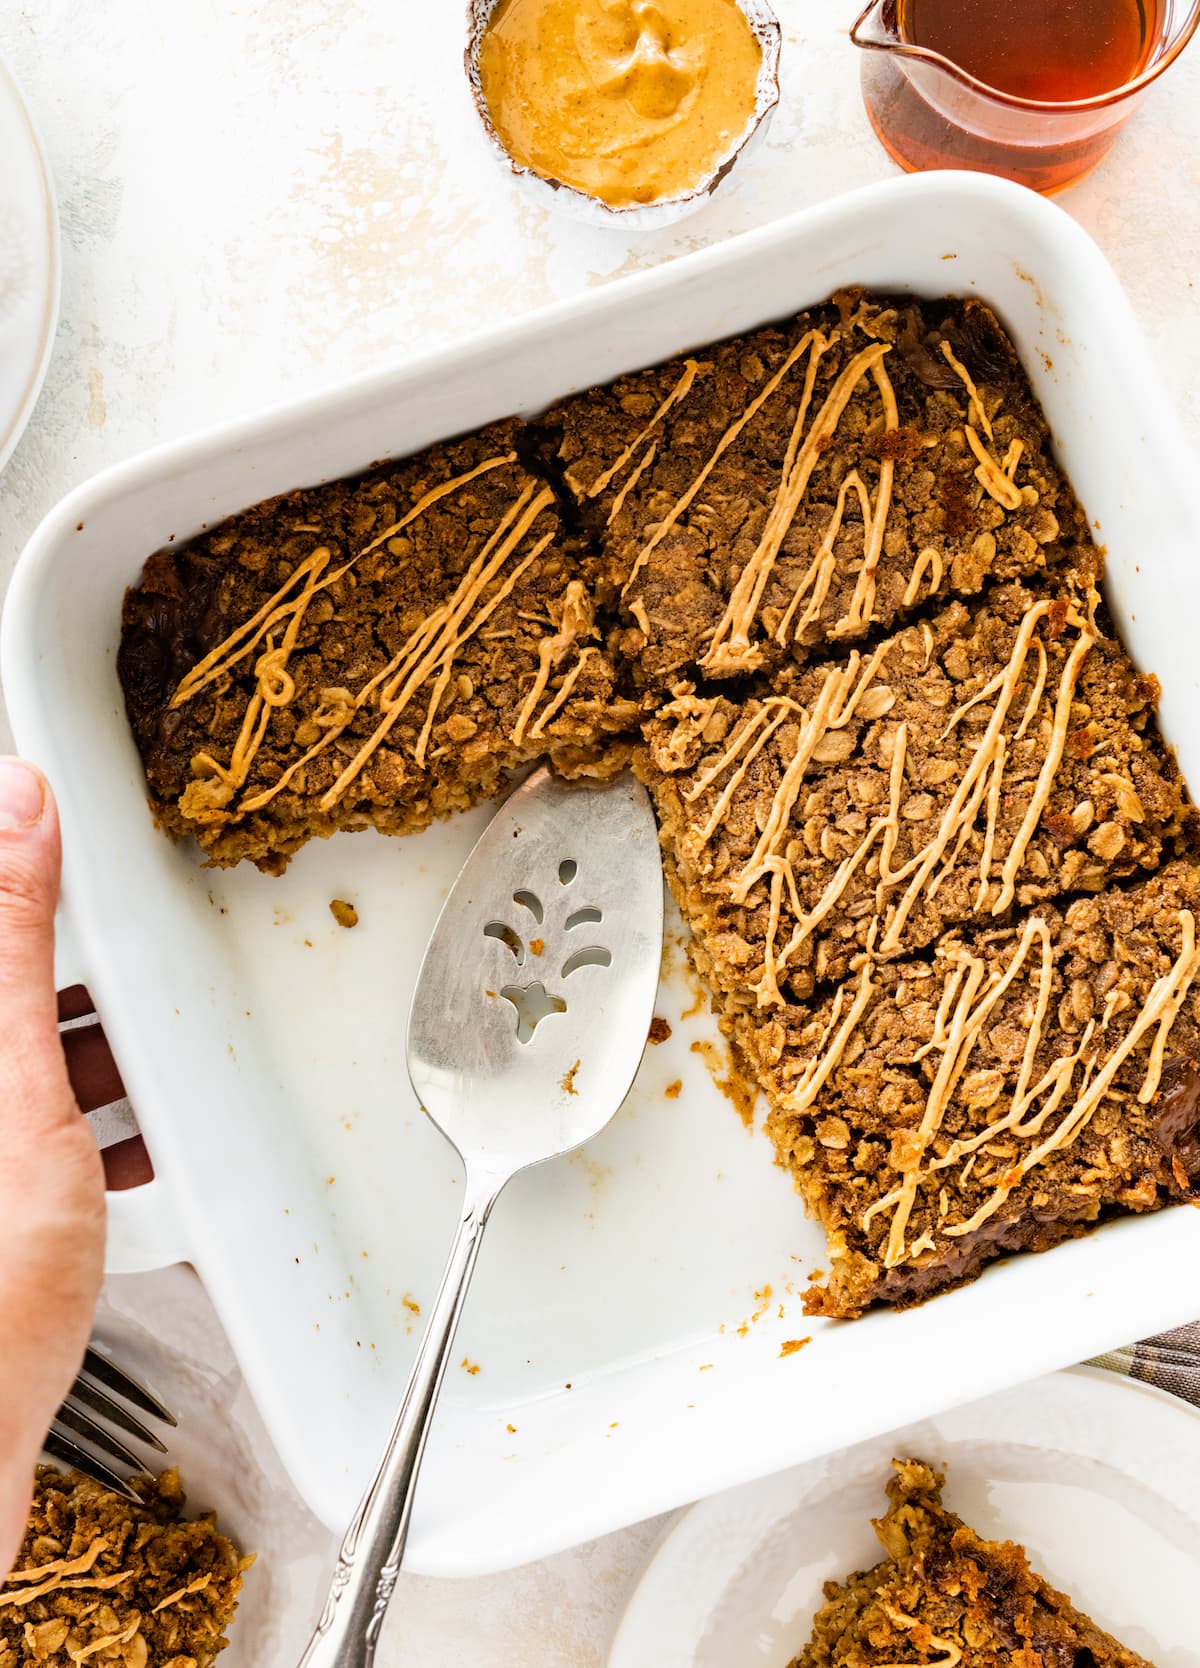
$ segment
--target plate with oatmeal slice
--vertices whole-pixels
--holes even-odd
[[[1200,1570],[1200,1413],[1167,1393],[1089,1367],[1057,1374],[699,1504],[677,1519],[653,1555],[616,1630],[607,1668],[882,1668],[902,1663],[988,1668],[998,1662],[1062,1663],[1095,1668],[1195,1667],[1200,1661],[1195,1625],[1195,1592]]]

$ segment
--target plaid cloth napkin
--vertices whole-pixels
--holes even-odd
[[[1098,1357],[1089,1363],[1164,1389],[1200,1407],[1200,1321],[1199,1321]]]

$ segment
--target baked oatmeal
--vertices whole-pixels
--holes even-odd
[[[846,981],[821,998],[755,1015],[734,1012],[725,1022],[745,1062],[768,1093],[767,1127],[779,1157],[827,1234],[832,1265],[827,1284],[809,1289],[807,1311],[848,1318],[879,1301],[905,1305],[976,1276],[986,1263],[1008,1251],[1044,1249],[1116,1213],[1143,1212],[1200,1195],[1200,866],[1178,859],[1142,882],[1034,909],[1007,928],[946,933],[931,957],[881,964],[866,956]]]
[[[275,873],[307,838],[371,826],[392,834],[415,831],[434,818],[500,792],[508,771],[543,755],[567,775],[612,771],[625,759],[607,740],[629,728],[634,709],[617,691],[613,667],[599,639],[587,554],[564,531],[552,490],[519,461],[520,425],[507,422],[349,480],[293,492],[244,512],[178,549],[156,553],[126,600],[118,667],[155,814],[172,835],[193,835],[211,862],[225,866],[246,858]]]
[[[867,650],[772,681],[774,693],[739,699],[689,692],[663,705],[647,727],[648,745],[638,764],[655,797],[669,878],[693,937],[696,965],[721,992],[760,1007],[807,996],[818,985],[844,977],[853,957],[869,948],[884,960],[929,945],[949,924],[1003,922],[1016,910],[1066,893],[1098,890],[1119,877],[1155,868],[1183,836],[1191,815],[1179,775],[1154,732],[1156,681],[1139,675],[1097,615],[1099,597],[1087,587],[1063,594],[1015,583],[997,586],[971,608],[957,601]]]
[[[80,1474],[38,1466],[29,1522],[13,1571],[0,1587],[0,1668],[23,1668],[27,1664],[66,1668],[85,1660],[131,1668],[209,1668],[227,1643],[244,1571],[252,1562],[217,1530],[214,1514],[184,1518],[185,1500],[175,1469],[140,1482],[145,1502],[138,1506]]]
[[[613,775],[632,757],[654,794],[670,883],[693,933],[693,956],[748,1075],[767,1092],[775,1150],[830,1236],[833,1275],[807,1299],[812,1312],[851,1317],[878,1302],[910,1303],[973,1276],[1003,1251],[1045,1248],[1115,1212],[1151,1210],[1200,1189],[1200,1044],[1192,992],[1197,883],[1195,811],[1154,721],[1159,686],[1129,662],[1099,601],[1100,555],[1051,450],[1047,426],[1007,336],[981,303],[873,299],[848,290],[826,306],[565,400],[536,424],[501,423],[350,480],[285,494],[152,559],[126,602],[118,667],[156,815],[170,834],[195,836],[209,861],[279,871],[305,839],[350,827],[402,834],[505,788],[511,771],[542,757],[564,774]]]
[[[889,1508],[873,1525],[886,1554],[883,1562],[842,1582],[825,1583],[825,1602],[814,1619],[812,1638],[790,1668],[900,1668],[906,1664],[960,1668],[1151,1668],[1147,1661],[1113,1639],[1031,1569],[1025,1549],[1014,1543],[983,1539],[942,1503],[943,1475],[917,1460],[894,1461],[894,1474],[888,1484]]]
[[[1035,575],[1090,543],[1084,518],[1050,453],[1047,428],[1015,353],[991,312],[977,303],[875,302],[852,291],[797,318],[594,389],[560,404],[540,424],[548,458],[609,563],[609,579],[621,589],[626,630],[617,641],[650,686],[748,673],[859,638],[933,599],[977,594],[986,581]]]

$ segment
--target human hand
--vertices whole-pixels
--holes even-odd
[[[57,813],[48,787],[36,770],[16,759],[0,758],[0,1383],[0,1571],[8,1571],[21,1540],[29,1508],[32,1474],[46,1431],[77,1372],[89,1334],[102,1273],[104,1238],[104,1179],[99,1151],[73,1091],[60,1038],[53,970],[53,923],[59,883],[60,845]]]

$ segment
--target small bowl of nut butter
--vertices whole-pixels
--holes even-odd
[[[589,221],[648,231],[670,223],[705,203],[764,129],[779,97],[780,25],[765,0],[470,0],[466,68],[474,102],[489,143],[521,186]]]

